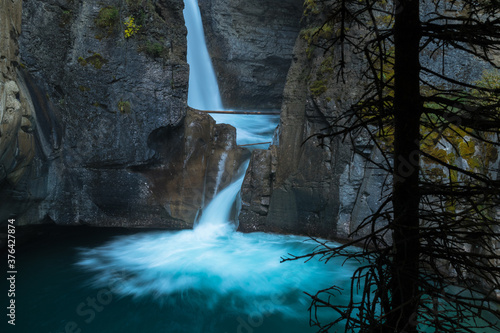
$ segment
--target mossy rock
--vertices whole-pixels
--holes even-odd
[[[82,57],[80,56],[77,60],[81,66],[85,66],[87,65],[87,61]]]
[[[97,69],[101,69],[103,65],[107,63],[109,61],[103,57],[99,54],[95,53],[91,56],[86,58],[80,57],[76,60],[81,64],[79,65],[85,66],[89,64],[93,66]]]
[[[63,10],[62,12],[60,21],[59,26],[62,27],[63,27],[67,25],[71,22],[72,16],[72,11],[68,10]]]
[[[106,28],[111,28],[116,25],[119,21],[119,9],[114,6],[106,6],[108,7],[101,8],[97,17],[95,20],[95,23],[97,27],[105,29]]]
[[[87,58],[86,59],[87,62],[91,64],[97,69],[101,69],[103,65],[107,63],[108,61],[99,54],[98,53],[94,53],[93,55]]]
[[[147,42],[139,47],[139,51],[143,52],[147,55],[153,58],[158,58],[163,56],[165,52],[165,48],[163,44],[159,42],[153,42],[147,41]]]
[[[310,86],[310,90],[311,92],[314,96],[318,96],[324,93],[327,89],[327,80],[325,79],[321,79],[323,80],[318,80],[313,82]]]
[[[131,112],[131,105],[129,101],[125,101],[121,100],[117,103],[118,110],[123,114],[130,114]]]

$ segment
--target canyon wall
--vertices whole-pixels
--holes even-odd
[[[214,123],[210,116],[187,108],[188,71],[182,0],[129,2],[121,0],[99,1],[24,0],[21,14],[21,1],[2,1],[1,60],[0,214],[4,223],[9,216],[16,216],[20,225],[51,221],[62,224],[180,228],[189,228],[218,190],[231,182],[236,171],[250,153],[236,145],[234,127]],[[333,68],[340,52],[327,53],[310,45],[306,32],[319,23],[314,17],[302,18],[302,1],[288,0],[283,2],[200,0],[208,46],[218,75],[225,107],[255,109],[281,109],[280,125],[270,150],[254,150],[243,186],[239,230],[290,233],[345,239],[364,218],[378,208],[386,175],[372,167],[363,155],[377,162],[382,158],[368,138],[360,135],[351,140],[342,136],[330,137],[330,121],[342,114],[360,97],[365,85],[361,73],[362,59],[347,51],[344,80],[338,80]],[[478,79],[483,65],[457,54],[445,68],[459,72],[462,78]],[[430,57],[422,60],[438,71],[443,70]]]
[[[35,124],[38,117],[44,115],[37,115],[26,84],[19,70],[21,62],[19,54],[18,39],[21,32],[22,12],[22,1],[1,0],[0,35],[0,48],[1,52],[0,67],[0,157],[0,202],[3,207],[9,207],[8,211],[0,210],[1,223],[6,223],[7,219],[26,209],[28,202],[35,200],[46,193],[28,185],[30,181],[44,181],[42,165],[35,155],[42,155],[51,150],[51,144],[48,144],[42,131],[35,131]]]
[[[294,43],[300,29],[303,0],[287,0],[279,1],[257,0],[250,1],[238,0],[199,0],[208,48],[218,80],[221,97],[225,108],[250,110],[281,109],[282,96],[286,75],[291,62]]]

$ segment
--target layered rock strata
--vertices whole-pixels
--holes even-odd
[[[2,10],[0,20],[0,48],[1,52],[0,67],[0,192],[1,206],[10,208],[6,210],[0,210],[0,223],[6,223],[7,219],[26,209],[28,203],[43,195],[29,184],[31,180],[36,181],[43,181],[40,159],[36,158],[37,152],[42,152],[45,147],[43,143],[37,146],[36,142],[43,142],[44,135],[36,128],[35,124],[40,115],[35,114],[35,109],[26,84],[20,72],[21,64],[19,55],[18,38],[21,32],[22,12],[22,1],[1,0],[1,6]]]

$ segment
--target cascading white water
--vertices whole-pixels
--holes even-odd
[[[231,210],[234,204],[244,179],[244,172],[248,166],[248,162],[243,164],[239,173],[241,175],[238,179],[218,193],[210,203],[204,210],[201,218],[198,222],[194,229],[195,233],[200,233],[205,235],[212,234],[215,236],[227,234],[234,231],[235,227],[233,223],[229,223],[230,220]]]
[[[78,265],[83,269],[93,273],[92,287],[100,288],[113,284],[112,291],[119,296],[151,300],[205,316],[218,318],[222,326],[238,332],[253,332],[254,328],[259,327],[259,332],[276,332],[276,328],[257,325],[254,318],[264,319],[274,315],[268,322],[274,322],[284,332],[304,332],[308,330],[308,308],[310,301],[301,291],[312,293],[335,284],[349,290],[350,278],[355,267],[343,266],[340,261],[332,260],[327,263],[312,260],[305,264],[299,261],[280,263],[280,258],[290,253],[298,254],[311,252],[318,245],[305,237],[259,233],[243,234],[235,231],[229,216],[243,181],[244,171],[239,179],[218,193],[205,209],[202,218],[193,230],[156,232],[120,237],[102,246],[92,249],[81,249]],[[188,61],[191,69],[188,103],[191,107],[204,110],[222,110],[215,77],[204,41],[200,15],[196,0],[185,0],[185,17],[188,30]],[[237,128],[239,144],[270,141],[277,120],[276,116],[216,115],[216,120],[231,124]],[[194,326],[184,333],[202,332]],[[218,327],[203,332],[224,332]],[[172,323],[180,319],[171,318]]]
[[[187,61],[190,67],[189,80],[188,105],[196,109],[203,110],[221,110],[223,108],[219,92],[217,81],[210,58],[206,45],[202,22],[197,0],[185,0],[184,16],[186,26],[188,31],[187,40]]]

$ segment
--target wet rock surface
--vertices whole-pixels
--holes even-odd
[[[45,194],[36,186],[32,186],[33,182],[44,182],[43,169],[40,157],[47,147],[44,135],[36,126],[37,119],[44,115],[37,114],[26,83],[22,74],[22,67],[19,52],[18,38],[21,32],[22,12],[22,1],[1,1],[0,26],[0,47],[2,55],[0,62],[0,196],[0,223],[7,223],[7,219],[26,209],[32,201],[36,201]]]
[[[186,31],[182,14],[182,0],[130,2],[119,0],[106,1],[25,0],[21,11],[21,1],[4,1],[0,29],[2,50],[0,88],[0,218],[16,216],[19,224],[30,224],[48,221],[64,224],[188,228],[218,191],[230,182],[249,153],[235,144],[233,127],[215,124],[209,115],[191,110],[186,105],[189,69],[186,60]],[[363,217],[378,209],[384,176],[369,167],[359,151],[375,160],[380,158],[367,138],[352,141],[339,137],[316,138],[315,133],[328,134],[329,121],[347,110],[360,96],[364,84],[360,74],[361,62],[354,55],[348,58],[344,82],[338,81],[332,73],[333,60],[318,50],[311,50],[302,35],[298,37],[303,1],[289,0],[280,3],[261,1],[200,0],[207,38],[226,108],[281,109],[281,119],[275,142],[268,151],[254,150],[243,186],[240,231],[269,231],[345,238],[358,226]],[[454,55],[455,61],[444,64],[462,79],[476,80],[482,69],[473,59]],[[127,37],[125,23],[135,18],[137,28]],[[424,63],[431,62],[424,53]]]
[[[339,189],[340,177],[350,158],[350,146],[338,138],[326,138],[322,143],[313,135],[328,127],[328,119],[338,114],[342,106],[339,101],[349,102],[355,92],[351,88],[330,87],[337,90],[340,100],[323,105],[318,98],[310,94],[309,81],[317,70],[305,53],[308,44],[302,38],[298,38],[295,47],[295,56],[289,71],[283,97],[280,124],[274,146],[265,154],[270,162],[271,168],[254,168],[247,176],[242,192],[242,198],[253,198],[248,206],[243,202],[239,229],[243,231],[266,231],[312,235],[332,238],[338,235],[337,217],[340,207]],[[262,153],[253,153],[251,163],[257,163]],[[358,76],[354,76],[348,86],[352,87]],[[269,184],[257,181],[259,179],[270,179]],[[253,188],[245,184],[256,184]],[[314,60],[322,63],[323,58]]]
[[[250,154],[247,150],[236,145],[236,132],[233,126],[223,124],[219,125],[207,114],[200,112],[189,110],[183,126],[168,126],[153,132],[150,138],[151,145],[155,147],[157,154],[154,160],[149,165],[135,167],[134,170],[144,175],[152,186],[150,190],[153,194],[154,200],[162,203],[165,211],[171,219],[175,219],[169,227],[175,227],[179,225],[185,227],[192,227],[192,222],[196,220],[202,212],[202,208],[209,203],[217,192],[234,181],[241,164],[247,160]]]

